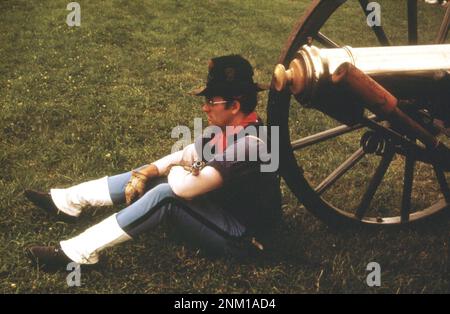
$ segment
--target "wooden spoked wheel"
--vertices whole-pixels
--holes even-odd
[[[336,225],[366,225],[383,226],[409,224],[450,211],[449,173],[436,165],[416,160],[413,155],[401,154],[390,148],[389,136],[380,136],[369,124],[383,125],[376,116],[366,115],[366,123],[349,127],[312,108],[306,108],[292,99],[288,91],[278,92],[273,89],[269,92],[268,111],[268,121],[270,126],[279,126],[280,140],[280,173],[291,191],[308,210],[326,223]],[[369,1],[326,0],[313,2],[294,27],[277,62],[287,67],[300,47],[312,40],[314,46],[330,48],[347,45],[353,47],[369,47],[394,45],[449,44],[448,33],[450,17],[450,7],[428,5],[423,1],[412,0],[404,1],[377,1],[381,8],[381,26],[368,27],[366,16],[371,12],[366,10]],[[437,137],[448,146],[449,134],[439,117],[423,111],[414,113],[415,118],[431,121],[434,126],[439,125]],[[383,149],[368,149],[367,146],[378,147]]]

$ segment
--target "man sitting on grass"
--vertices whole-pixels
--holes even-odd
[[[80,264],[96,264],[99,259],[99,252],[105,248],[124,242],[153,229],[162,222],[166,222],[189,243],[216,255],[246,256],[250,248],[260,250],[263,246],[254,239],[268,232],[281,217],[279,181],[277,173],[261,171],[261,165],[267,162],[267,158],[261,158],[262,153],[267,153],[268,145],[260,137],[247,135],[249,126],[261,126],[261,121],[254,110],[257,103],[257,92],[262,90],[253,80],[253,68],[247,60],[237,55],[217,57],[210,61],[206,87],[198,90],[193,94],[207,98],[201,109],[207,116],[209,124],[219,127],[222,132],[212,137],[202,137],[182,150],[166,156],[150,164],[129,172],[86,182],[64,189],[52,189],[47,193],[30,190],[25,191],[26,197],[36,205],[64,219],[76,219],[87,206],[107,206],[125,203],[129,206],[72,238],[59,242],[59,246],[32,246],[27,252],[32,261],[50,270],[62,267],[73,261]],[[252,148],[257,148],[258,160],[249,160],[248,155]],[[227,126],[237,127],[231,138],[224,135]],[[245,159],[235,157],[239,147],[245,147]],[[211,158],[206,159],[203,153],[206,147],[211,148]],[[192,165],[192,171],[187,170],[186,165]]]

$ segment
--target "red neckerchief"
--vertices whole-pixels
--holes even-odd
[[[258,122],[258,116],[257,114],[254,110],[253,112],[244,117],[242,121],[232,129],[232,133],[226,135],[225,137],[223,132],[220,133],[215,135],[213,139],[209,141],[209,145],[213,146],[216,145],[215,148],[216,148],[215,153],[223,153],[227,146],[227,137],[228,136],[230,136],[234,135],[238,133],[250,124]],[[226,133],[226,129],[225,127],[225,131]]]

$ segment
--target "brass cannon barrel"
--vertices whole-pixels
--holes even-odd
[[[273,86],[278,92],[289,86],[296,99],[304,105],[314,105],[315,94],[320,92],[321,86],[331,82],[331,76],[340,65],[347,62],[353,65],[385,87],[398,98],[410,98],[424,96],[434,93],[450,92],[450,44],[443,45],[392,46],[386,47],[354,48],[347,46],[341,48],[321,49],[317,47],[305,45],[300,49],[287,70],[282,64],[277,65],[274,72]]]

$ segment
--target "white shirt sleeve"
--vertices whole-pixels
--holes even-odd
[[[197,160],[198,157],[195,148],[195,144],[190,144],[182,150],[176,152],[166,156],[152,163],[157,167],[160,174],[166,174],[172,165],[186,165],[190,166],[193,162]]]
[[[202,169],[197,176],[192,175],[191,173],[185,170],[180,166],[174,166],[170,171],[168,178],[168,182],[175,194],[181,198],[190,199],[216,189],[223,185],[223,180],[220,173],[214,168],[210,166],[207,166]]]

